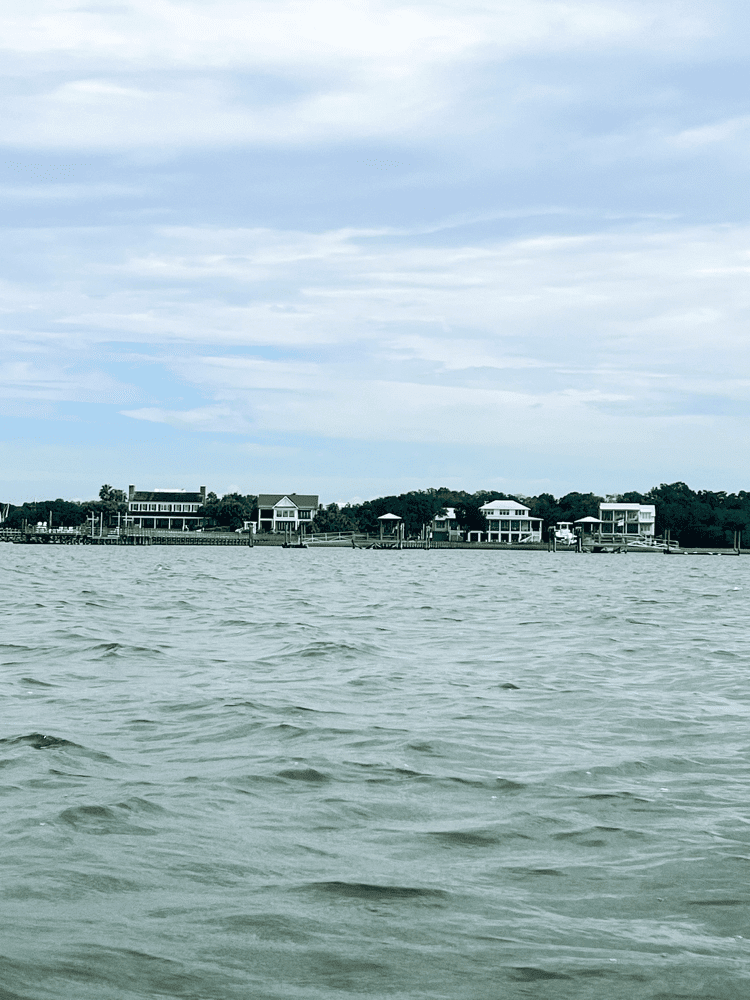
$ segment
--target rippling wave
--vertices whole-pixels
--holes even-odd
[[[375,997],[576,1000],[732,1000],[750,996],[748,767],[750,744],[746,619],[750,569],[746,560],[472,551],[404,551],[30,547],[2,545],[0,656],[5,692],[0,737],[3,935],[0,951],[0,1000],[93,1000]]]

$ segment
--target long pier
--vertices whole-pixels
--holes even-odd
[[[0,540],[18,544],[69,545],[146,546],[156,545],[227,546],[253,546],[253,540],[251,535],[232,532],[191,532],[146,530],[136,531],[130,530],[97,534],[86,531],[76,531],[36,529],[0,531]]]
[[[144,529],[128,529],[93,535],[87,528],[74,530],[41,528],[11,529],[0,527],[0,542],[9,542],[14,544],[136,546],[169,545],[250,547],[281,547],[290,543],[290,538],[282,534],[266,534],[256,535],[233,532],[164,531]],[[409,539],[396,539],[358,533],[331,533],[326,536],[303,536],[303,548],[316,549],[338,547],[374,550],[403,550],[448,549],[512,551],[549,551],[549,543],[516,543],[444,541]],[[669,548],[656,545],[647,547],[596,543],[584,543],[581,552],[586,553],[619,554],[642,553],[698,555],[750,555],[750,549],[726,548],[677,547],[673,541]],[[576,547],[558,545],[555,551],[576,553]]]

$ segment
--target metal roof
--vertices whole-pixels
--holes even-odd
[[[478,509],[483,510],[502,506],[505,508],[522,508],[525,510],[530,510],[529,506],[515,500],[507,500],[497,499],[488,502]]]

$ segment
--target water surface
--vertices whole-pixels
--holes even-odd
[[[4,693],[0,732],[1,1000],[187,998],[191,1000],[316,1000],[333,997],[622,1000],[750,997],[750,810],[748,806],[749,716],[747,622],[750,559],[725,557],[601,556],[520,552],[37,547],[0,545],[0,658]]]

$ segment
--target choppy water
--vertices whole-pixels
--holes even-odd
[[[750,560],[730,557],[596,556],[531,552],[44,548],[4,545],[0,547],[2,706],[0,745],[1,1000],[180,998],[199,1000],[246,998],[576,998],[745,998],[750,996],[749,666],[747,627]]]

